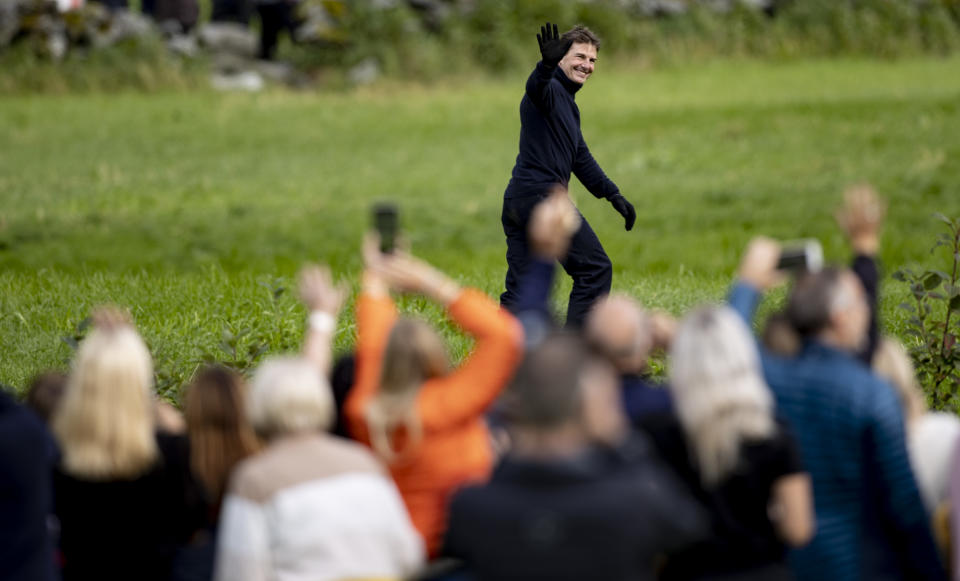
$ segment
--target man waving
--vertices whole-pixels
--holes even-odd
[[[583,26],[577,26],[562,35],[558,34],[557,26],[546,23],[537,37],[542,58],[528,79],[520,107],[521,127],[518,154],[511,178],[504,195],[502,222],[507,241],[507,261],[506,290],[501,296],[501,304],[509,309],[516,303],[519,280],[528,262],[527,225],[532,209],[558,184],[566,188],[572,172],[595,197],[608,200],[624,218],[626,231],[632,229],[636,216],[634,208],[620,193],[618,188],[604,173],[592,156],[580,131],[580,113],[574,96],[594,71],[600,42],[596,35]],[[573,279],[567,317],[567,326],[580,326],[594,301],[611,289],[612,265],[596,235],[585,219],[581,224],[561,265]]]

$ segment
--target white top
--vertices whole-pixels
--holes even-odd
[[[928,412],[909,425],[907,442],[911,463],[919,490],[928,513],[932,514],[940,502],[949,499],[949,478],[954,449],[960,434],[960,420],[956,415],[942,412]]]
[[[261,454],[245,461],[236,470],[223,506],[218,536],[215,579],[219,581],[330,581],[350,579],[401,579],[416,571],[424,562],[425,552],[421,538],[413,526],[398,491],[388,476],[379,472],[371,456],[368,468],[366,451],[345,442],[335,442],[331,437],[310,436],[271,446]]]

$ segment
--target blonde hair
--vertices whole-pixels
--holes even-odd
[[[157,461],[159,455],[154,432],[152,381],[153,374],[151,358],[146,346],[133,328],[125,325],[107,329],[95,328],[83,342],[79,348],[61,405],[54,417],[53,430],[61,446],[64,471],[74,476],[94,480],[130,478],[143,474]]]
[[[425,322],[410,318],[400,318],[392,329],[385,349],[379,389],[366,410],[366,419],[373,449],[386,463],[395,463],[405,459],[415,450],[422,438],[422,424],[416,410],[416,400],[423,383],[430,378],[444,375],[449,372],[449,360],[440,337]],[[391,443],[392,436],[402,427],[405,437],[399,449],[395,449]]]
[[[904,346],[895,339],[884,337],[879,343],[873,357],[872,366],[877,375],[889,381],[896,390],[904,409],[904,417],[909,421],[917,418],[929,411],[922,388],[917,380],[914,366]]]
[[[715,485],[736,469],[739,459],[741,446],[744,441],[770,438],[774,430],[772,395],[762,377],[755,341],[745,323],[728,307],[707,307],[696,310],[682,321],[670,352],[670,383],[680,421],[689,442],[691,451],[705,485]]]
[[[214,503],[219,506],[230,472],[238,462],[258,450],[259,443],[247,417],[243,380],[236,372],[221,366],[211,366],[203,369],[197,374],[186,391],[184,409],[190,444],[190,459],[192,472],[203,485]]]
[[[248,401],[248,416],[253,427],[259,434],[268,439],[293,433],[328,430],[332,424],[334,416],[333,397],[327,380],[317,368],[304,358],[278,357],[268,360],[259,367],[254,375]]]

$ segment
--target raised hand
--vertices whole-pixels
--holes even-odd
[[[542,58],[543,64],[550,67],[555,67],[566,54],[572,44],[572,41],[561,39],[558,29],[556,24],[551,25],[548,21],[544,26],[541,27],[541,32],[537,35],[537,39]]]
[[[558,260],[563,258],[567,253],[572,237],[581,226],[581,218],[569,198],[566,189],[558,185],[546,199],[538,204],[532,213],[528,229],[528,234],[532,251],[543,258]]]
[[[777,267],[781,252],[781,245],[774,240],[764,237],[755,237],[748,245],[740,265],[738,275],[741,280],[762,291],[768,290],[784,280],[784,275]]]
[[[882,225],[886,210],[885,203],[877,194],[872,187],[866,184],[860,184],[845,190],[845,205],[836,212],[836,218],[839,225],[849,240],[855,252],[867,255],[875,255],[879,247],[879,231]]]
[[[625,230],[628,231],[632,230],[636,219],[636,212],[632,204],[619,193],[607,199],[613,206],[615,210],[623,216],[625,220]]]
[[[299,284],[299,291],[302,302],[312,311],[321,311],[336,316],[348,293],[347,289],[343,284],[334,284],[329,268],[325,266],[308,265],[301,270]]]

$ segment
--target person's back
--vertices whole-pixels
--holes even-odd
[[[233,472],[223,506],[218,534],[215,578],[222,581],[289,580],[399,579],[413,572],[423,562],[423,545],[408,516],[396,487],[372,454],[359,444],[324,433],[333,420],[333,397],[316,365],[304,359],[279,359],[261,365],[252,380],[249,411],[253,427],[268,443],[263,451],[242,461]]]
[[[583,579],[624,580],[654,579],[655,557],[699,539],[705,532],[705,515],[675,478],[652,458],[642,436],[624,444],[628,425],[619,404],[617,379],[610,365],[587,354],[582,342],[571,336],[559,335],[545,340],[530,354],[505,397],[505,415],[510,423],[512,448],[497,467],[489,483],[462,489],[453,498],[443,554],[462,560],[466,568],[481,580],[579,580]]]
[[[763,360],[764,373],[780,410],[795,430],[803,462],[813,481],[817,532],[811,544],[793,554],[790,561],[799,580],[939,579],[944,575],[908,458],[902,409],[892,388],[869,371],[854,355],[866,339],[870,312],[859,280],[848,271],[831,268],[799,278],[790,295],[786,313],[791,325],[805,341],[800,353],[791,359],[765,354]],[[779,249],[774,242],[760,238],[750,244],[740,268],[740,282],[732,291],[729,302],[749,323],[759,297],[759,290],[767,288],[774,282]]]
[[[422,545],[404,510],[402,502],[393,484],[370,453],[359,444],[324,434],[303,434],[287,437],[274,443],[263,452],[244,461],[237,468],[225,504],[220,531],[220,554],[217,561],[217,579],[253,579],[252,560],[266,559],[274,579],[297,579],[305,571],[310,571],[310,579],[398,578],[416,567],[422,558]],[[264,536],[265,544],[254,545],[248,539]]]
[[[175,552],[203,522],[204,515],[200,492],[189,473],[186,439],[178,436],[157,435],[157,443],[160,455],[157,462],[143,474],[132,478],[114,478],[103,480],[74,476],[59,467],[54,475],[56,498],[56,513],[61,525],[61,544],[64,560],[64,579],[166,579],[170,573]]]
[[[0,574],[7,580],[39,581],[55,579],[52,545],[47,529],[47,518],[51,509],[51,490],[50,469],[54,461],[50,453],[52,440],[39,419],[26,409],[16,404],[12,397],[0,390]]]
[[[590,451],[575,459],[547,462],[508,458],[498,466],[489,484],[464,489],[453,499],[446,551],[467,561],[479,580],[569,580],[602,579],[606,581],[653,579],[654,559],[659,553],[676,546],[678,538],[685,539],[682,531],[697,528],[690,503],[673,489],[675,481],[666,478],[661,468],[651,463],[639,464],[630,469],[615,470],[598,451]]]
[[[876,448],[869,443],[875,434],[902,431],[899,406],[891,389],[869,374],[867,369],[850,357],[821,345],[811,344],[804,349],[796,360],[782,360],[766,366],[767,378],[781,411],[794,427],[805,464],[813,480],[818,532],[808,547],[796,551],[793,562],[801,573],[811,564],[818,570],[831,570],[837,579],[855,578],[856,573],[864,564],[857,555],[866,550],[864,557],[869,561],[871,535],[879,534],[877,496],[880,492],[878,463],[886,461],[870,452]],[[898,461],[907,462],[903,442],[897,448],[886,450]]]

